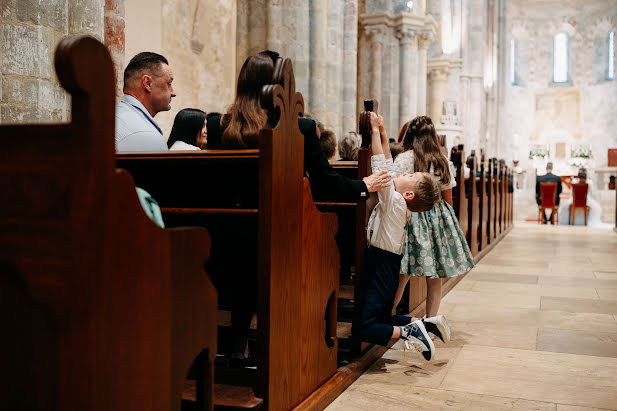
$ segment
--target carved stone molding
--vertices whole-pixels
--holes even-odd
[[[384,43],[387,31],[387,27],[384,25],[372,25],[370,26],[365,26],[364,31],[369,39],[373,42]]]

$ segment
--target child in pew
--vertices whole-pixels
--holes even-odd
[[[404,339],[408,348],[421,351],[426,361],[431,359],[435,349],[422,321],[405,316],[391,315],[398,280],[408,217],[410,211],[420,212],[432,209],[440,198],[440,190],[436,179],[430,173],[414,173],[402,175],[391,181],[388,186],[378,191],[378,203],[371,214],[367,230],[368,249],[366,255],[366,271],[361,283],[359,305],[354,316],[352,327],[352,335],[359,340],[386,346],[392,337]],[[372,147],[372,172],[384,170],[393,173],[393,163],[382,117],[370,112]]]
[[[476,265],[452,207],[452,188],[457,185],[454,179],[453,166],[441,149],[432,120],[426,116],[419,116],[410,121],[403,136],[404,152],[399,155],[394,163],[395,175],[417,172],[431,172],[439,181],[442,198],[432,210],[411,214],[408,225],[398,290],[394,304],[395,310],[400,301],[407,282],[411,276],[425,277],[427,286],[426,311],[425,325],[427,330],[445,342],[449,340],[449,329],[443,316],[437,316],[441,298],[441,279],[461,275],[471,270]],[[439,328],[446,329],[445,335]]]

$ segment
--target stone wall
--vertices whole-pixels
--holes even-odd
[[[67,95],[59,85],[53,67],[53,55],[57,44],[65,35],[74,35],[89,34],[103,41],[103,25],[104,5],[103,0],[50,0],[43,2],[36,0],[0,0],[0,78],[1,82],[0,101],[0,123],[29,123],[65,121],[70,117]]]
[[[168,137],[176,113],[186,107],[199,108],[207,112],[224,112],[233,99],[236,79],[236,2],[228,0],[132,0],[125,3],[126,15],[126,49],[124,59],[124,66],[137,53],[143,51],[151,51],[159,53],[166,57],[174,74],[174,87],[177,97],[172,100],[172,110],[157,114],[155,119],[161,127],[165,138]]]

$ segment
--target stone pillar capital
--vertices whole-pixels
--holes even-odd
[[[385,39],[385,36],[387,31],[385,25],[368,25],[364,26],[364,30],[369,39],[374,42],[383,43]]]
[[[444,67],[433,67],[435,68],[430,68],[429,75],[432,81],[433,80],[439,81],[443,80],[446,80],[449,72],[448,68]]]
[[[396,30],[396,37],[400,42],[402,44],[415,44],[417,43],[413,41],[416,37],[418,35],[418,31],[412,28],[406,27],[401,27]]]
[[[426,50],[434,40],[435,38],[433,31],[424,30],[418,38],[418,47],[423,50]]]

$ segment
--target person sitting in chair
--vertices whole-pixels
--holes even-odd
[[[555,182],[557,183],[556,202],[556,206],[559,206],[560,199],[559,197],[562,191],[562,186],[561,177],[557,176],[552,173],[553,167],[553,162],[548,162],[546,166],[546,174],[542,176],[538,176],[536,180],[536,201],[539,206],[541,203],[541,196],[540,183],[546,183]],[[553,212],[551,211],[549,221],[553,224]],[[546,214],[543,214],[543,223],[546,224],[547,220]]]

